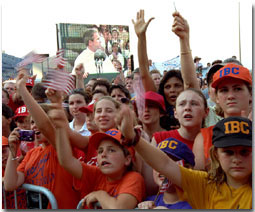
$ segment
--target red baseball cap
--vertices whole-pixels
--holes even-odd
[[[29,77],[26,83],[26,86],[31,87],[35,86],[34,85],[34,79],[31,77]]]
[[[7,138],[4,136],[2,136],[2,146],[8,146],[8,138]]]
[[[159,107],[161,111],[167,112],[166,111],[165,104],[163,96],[157,93],[152,91],[149,91],[145,93],[145,102],[146,104],[151,103],[153,105],[155,105]]]
[[[248,69],[242,66],[236,64],[230,63],[228,64],[227,64],[218,70],[213,76],[213,81],[211,86],[214,88],[218,88],[217,87],[221,81],[227,78],[234,78],[243,80],[249,83],[250,84],[252,84],[252,79],[251,74]]]
[[[26,106],[24,105],[16,109],[14,119],[18,118],[19,117],[25,117],[29,115],[29,113]]]
[[[102,132],[98,132],[91,136],[89,141],[91,145],[93,145],[95,149],[98,149],[99,144],[100,144],[103,139],[108,138],[112,139],[118,143],[123,146],[121,142],[122,138],[122,136],[121,132],[117,129],[111,129],[104,133]],[[124,146],[129,152],[132,157],[134,159],[135,151],[133,147],[128,147]]]
[[[94,109],[94,107],[95,101],[92,101],[91,104],[90,102],[88,106],[86,106],[79,108],[80,111],[84,113],[93,113]]]

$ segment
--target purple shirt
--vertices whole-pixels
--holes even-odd
[[[189,203],[185,201],[181,201],[174,204],[166,204],[163,199],[163,195],[165,194],[159,194],[155,203],[155,206],[163,206],[169,209],[192,209],[192,208],[189,204]],[[153,196],[148,197],[147,196],[146,201],[154,201],[154,200],[156,196],[157,195],[153,195]]]

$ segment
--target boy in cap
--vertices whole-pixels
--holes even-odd
[[[15,112],[14,120],[19,130],[29,130],[31,129],[30,120],[31,117],[25,105],[19,107]],[[21,141],[21,143],[17,152],[17,157],[19,157],[18,161],[21,162],[26,154],[29,150],[35,147],[35,145],[34,141],[30,142],[25,141]]]
[[[14,93],[10,95],[8,106],[14,111],[16,111],[17,108],[23,105],[24,105],[24,103],[20,95],[17,91],[16,89]],[[34,85],[34,81],[36,76],[32,76],[34,77],[29,77],[26,82],[26,86],[30,94],[32,91],[32,89]]]
[[[145,201],[138,204],[139,209],[192,209],[188,202],[180,200],[177,194],[176,190],[175,185],[170,182],[166,177],[160,174],[160,173],[153,169],[153,175],[155,183],[159,186],[159,190],[157,195],[147,197]],[[194,158],[194,154],[187,145],[178,140],[174,138],[168,138],[158,144],[158,148],[165,153],[178,164],[188,168],[194,167],[195,163]]]
[[[138,203],[143,199],[144,193],[144,182],[142,176],[138,173],[130,170],[132,163],[132,155],[134,155],[133,149],[124,147],[121,143],[122,136],[120,131],[116,129],[111,129],[106,132],[107,133],[99,132],[91,136],[90,142],[97,150],[98,154],[97,158],[98,166],[91,166],[81,162],[73,156],[73,155],[69,139],[66,133],[65,124],[57,110],[51,110],[50,115],[56,128],[56,145],[59,162],[63,168],[75,177],[74,186],[77,190],[79,190],[87,208],[91,208],[94,203],[99,202],[103,210],[104,209],[130,209],[135,208]]]
[[[16,109],[14,119],[17,126],[18,127],[21,129],[26,130],[30,130],[30,116],[26,106],[24,105]]]

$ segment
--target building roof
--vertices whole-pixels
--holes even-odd
[[[17,64],[18,63],[24,59],[21,58],[6,54],[7,53],[2,53],[2,75],[3,81],[7,80],[11,78],[15,78],[17,73],[17,70],[16,72],[15,67]],[[32,64],[31,64],[27,66],[30,70],[32,68]]]

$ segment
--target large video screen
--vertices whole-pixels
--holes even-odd
[[[104,25],[82,24],[61,23],[57,24],[58,44],[58,49],[65,49],[65,57],[68,61],[67,70],[71,72],[74,66],[74,63],[77,57],[87,48],[86,41],[86,36],[83,34],[89,29],[97,29],[100,38],[101,49],[113,63],[114,58],[119,60],[121,64],[123,70],[127,69],[127,61],[130,56],[129,35],[129,27],[124,25]],[[116,47],[118,50],[118,59],[114,52]]]

